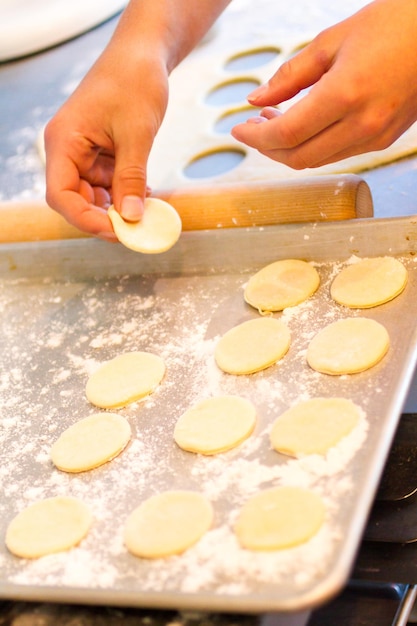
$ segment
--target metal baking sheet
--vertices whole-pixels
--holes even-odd
[[[0,598],[236,612],[290,612],[313,608],[335,595],[347,581],[406,396],[416,363],[417,221],[413,217],[184,233],[172,251],[147,257],[101,241],[83,240],[7,245],[0,247],[1,367],[1,407]],[[119,411],[132,424],[133,440],[118,458],[90,472],[70,476],[53,468],[49,455],[50,446],[67,426],[97,410],[85,400],[85,381],[98,364],[125,351],[140,349],[159,353],[166,361],[167,375],[160,387],[148,398]],[[219,372],[213,360],[215,342],[228,328],[259,314],[243,302],[243,286],[253,272],[278,258],[301,258],[314,262],[321,276],[321,288],[305,303],[276,315],[288,322],[293,342],[283,361],[255,375],[236,377]],[[183,555],[155,561],[141,560],[127,553],[122,540],[123,523],[129,513],[147,496],[171,488],[193,488],[208,495],[216,511],[213,529]],[[320,493],[326,502],[326,521],[318,535],[301,547],[270,553],[255,553],[239,549],[232,526],[242,502],[260,489],[282,484],[304,485]],[[313,396],[346,396],[362,407],[365,416],[353,433],[324,457],[313,456],[294,460],[270,450],[269,431],[272,421],[294,402]],[[7,524],[24,507],[40,499],[60,494],[78,496],[91,507],[95,520],[89,535],[73,550],[31,561],[15,558],[3,546]],[[172,440],[173,425],[184,410],[199,399],[220,393],[238,393],[254,401],[259,421],[253,436],[238,448],[215,457],[204,457],[181,451]],[[384,360],[369,371],[349,376],[333,377],[312,372],[304,360],[309,339],[324,325],[349,315],[368,316],[386,325],[392,343]],[[328,293],[331,279],[353,257],[397,255],[408,268],[409,280],[405,291],[392,302],[366,311],[351,311],[332,303]]]

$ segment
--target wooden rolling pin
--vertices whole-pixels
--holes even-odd
[[[369,217],[373,215],[372,197],[367,183],[356,174],[322,176],[286,181],[260,181],[248,183],[191,187],[178,190],[155,191],[154,195],[171,203],[181,216],[184,230],[197,230],[223,228],[257,226],[286,223],[340,220]],[[89,236],[69,224],[43,201],[11,201],[0,203],[1,218],[0,243],[22,242],[77,238]]]

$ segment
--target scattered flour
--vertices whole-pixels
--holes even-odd
[[[290,350],[282,362],[252,376],[233,377],[218,370],[213,358],[214,346],[223,332],[240,321],[256,315],[243,301],[243,288],[248,274],[195,276],[124,277],[70,286],[48,281],[35,285],[28,281],[0,286],[4,319],[4,353],[9,354],[0,371],[0,389],[2,401],[0,482],[4,486],[0,510],[2,534],[13,515],[34,501],[54,495],[71,495],[81,498],[93,511],[94,525],[84,541],[71,551],[31,561],[15,559],[3,546],[0,550],[0,568],[7,582],[20,585],[46,585],[131,592],[211,593],[255,598],[260,586],[278,602],[304,595],[327,576],[343,551],[358,485],[354,477],[364,461],[369,430],[368,412],[374,388],[384,389],[380,378],[367,377],[360,387],[348,377],[327,377],[311,370],[304,361],[308,341],[322,325],[347,314],[327,294],[335,269],[333,264],[316,265],[322,277],[322,287],[306,302],[280,313],[293,335]],[[162,385],[150,396],[120,411],[131,423],[133,439],[122,454],[113,461],[93,471],[72,476],[58,471],[50,462],[49,449],[65,427],[95,411],[86,400],[84,390],[89,375],[105,360],[131,349],[152,351],[164,357],[168,371]],[[127,516],[145,497],[168,488],[189,488],[204,492],[215,508],[215,525],[198,544],[180,556],[151,562],[140,560],[127,553],[122,540],[122,526]],[[232,528],[240,507],[251,494],[273,485],[300,485],[318,492],[326,503],[327,516],[321,531],[304,546],[267,554],[250,552],[240,549]],[[277,416],[296,401],[336,393],[350,397],[362,407],[362,418],[353,432],[324,456],[313,455],[295,459],[276,453],[269,444],[269,427]],[[257,424],[254,434],[238,448],[211,458],[184,452],[175,445],[172,434],[175,423],[184,410],[204,397],[232,392],[251,399],[257,408]],[[22,313],[21,300],[28,302]],[[12,323],[18,313],[19,324]]]

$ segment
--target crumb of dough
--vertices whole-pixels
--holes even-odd
[[[237,446],[250,436],[256,424],[256,409],[250,401],[240,397],[229,395],[209,398],[200,402],[181,415],[174,428],[174,439],[178,446],[184,450],[207,455],[211,455],[226,451]]]
[[[408,275],[406,268],[398,259],[387,257],[380,257],[363,259],[342,269],[332,282],[330,292],[332,299],[342,305],[352,308],[371,308],[385,303],[397,297],[404,289],[407,283]]]
[[[307,362],[311,368],[322,373],[337,375],[359,373],[372,367],[382,360],[389,348],[389,335],[385,327],[380,323],[368,318],[357,317],[339,320],[323,328],[312,340],[307,349]]]
[[[270,435],[272,447],[278,452],[295,457],[312,454],[324,454],[352,431],[358,423],[361,415],[360,409],[349,399],[336,397],[326,398],[320,397],[297,403],[278,417],[273,423]]]
[[[316,534],[322,525],[325,517],[325,508],[322,499],[315,493],[305,488],[286,486],[264,490],[249,499],[243,506],[239,514],[235,527],[235,533],[242,547],[251,550],[268,551],[284,549],[294,547],[306,542]]]
[[[265,317],[248,320],[232,328],[223,335],[218,342],[215,349],[215,360],[219,368],[228,373],[238,375],[250,374],[264,369],[276,363],[287,353],[290,345],[290,332],[287,326],[280,320],[270,317]]]
[[[65,430],[53,445],[51,449],[51,460],[58,469],[72,473],[83,472],[98,467],[116,457],[125,448],[131,437],[131,430],[128,420],[117,414],[105,412],[94,414],[78,421]]]
[[[92,404],[101,408],[109,409],[122,407],[146,396],[153,392],[163,379],[165,372],[165,364],[162,358],[152,353],[136,351],[121,354],[101,365],[88,379],[86,387],[86,397]]]
[[[144,204],[144,212],[140,221],[134,222],[126,222],[112,205],[109,209],[108,214],[115,232],[120,242],[128,248],[134,251],[150,254],[161,253],[166,251],[172,247],[179,239],[182,229],[182,224],[181,219],[176,210],[168,203],[162,200],[155,198],[146,198]]]
[[[318,272],[312,265],[304,261],[295,259],[287,259],[274,262],[264,267],[250,278],[244,290],[244,298],[246,302],[263,313],[278,311],[300,304],[312,295],[319,288],[320,280]]]
[[[89,508],[77,498],[59,496],[46,499],[31,505],[22,511],[12,520],[7,529],[6,536],[6,547],[15,555],[24,558],[35,558],[67,550],[75,546],[87,535],[92,522],[92,518]]]
[[[161,492],[147,499],[132,512],[127,519],[124,528],[124,541],[127,548],[135,556],[152,559],[170,556],[182,553],[200,540],[203,535],[210,529],[213,521],[213,510],[210,501],[200,493],[183,490]]]

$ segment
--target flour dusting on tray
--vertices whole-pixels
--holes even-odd
[[[278,602],[305,595],[327,574],[345,539],[346,516],[358,487],[357,476],[366,451],[369,423],[370,397],[383,392],[380,373],[363,375],[359,386],[348,377],[329,377],[310,370],[305,361],[306,346],[320,327],[348,314],[327,295],[335,264],[315,264],[323,280],[317,293],[304,303],[276,315],[288,325],[292,336],[289,353],[276,365],[250,376],[233,376],[220,372],[212,357],[218,337],[234,325],[258,314],[242,301],[248,270],[222,274],[121,276],[107,279],[75,282],[54,279],[3,281],[1,288],[3,324],[3,360],[0,381],[2,409],[0,440],[3,461],[0,470],[3,495],[1,505],[2,537],[11,518],[32,502],[55,495],[77,496],[90,507],[94,517],[93,527],[84,541],[71,551],[28,561],[13,558],[3,546],[0,552],[0,566],[5,580],[10,584],[108,590],[116,592],[178,594],[180,606],[182,594],[208,593],[220,598],[278,595]],[[96,411],[85,398],[85,385],[89,375],[104,361],[129,350],[149,350],[165,359],[167,375],[156,391],[143,400],[117,411],[129,420],[133,440],[118,457],[100,468],[73,476],[56,470],[49,457],[50,447],[67,426]],[[147,497],[167,489],[195,489],[209,497],[216,513],[212,529],[183,555],[152,561],[137,559],[128,553],[122,541],[123,524],[130,512]],[[281,551],[258,553],[241,549],[232,530],[240,508],[247,499],[261,489],[281,485],[305,486],[321,496],[326,506],[326,520],[319,532],[304,545]],[[270,427],[278,415],[296,402],[318,396],[346,395],[362,408],[359,426],[324,456],[313,455],[295,459],[273,451],[269,441]],[[197,401],[219,394],[237,394],[252,400],[258,415],[255,431],[242,445],[222,454],[207,457],[182,451],[173,440],[173,428],[180,415]]]

